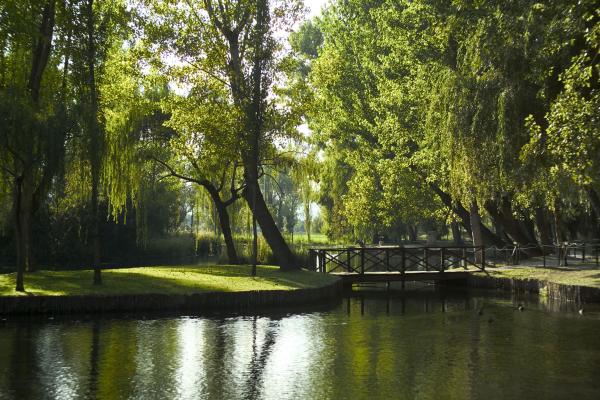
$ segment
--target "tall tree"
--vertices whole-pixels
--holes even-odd
[[[65,132],[59,120],[62,115],[57,111],[61,107],[53,107],[52,87],[57,82],[47,75],[49,69],[54,70],[52,55],[56,16],[56,0],[3,3],[2,13],[7,19],[0,27],[2,40],[2,71],[0,85],[0,114],[2,119],[0,159],[4,184],[11,187],[13,195],[13,215],[17,260],[16,290],[24,291],[24,271],[34,269],[32,242],[32,220],[35,212],[45,199],[54,177],[58,171],[64,149]]]
[[[266,158],[270,157],[274,148],[274,138],[285,131],[287,121],[269,96],[277,70],[278,42],[274,35],[275,27],[285,28],[295,18],[301,6],[295,2],[239,1],[207,1],[200,4],[189,1],[171,2],[155,1],[150,11],[151,23],[146,32],[160,54],[172,53],[188,68],[188,72],[210,79],[224,86],[233,115],[237,118],[237,129],[233,136],[237,146],[245,187],[242,195],[253,212],[265,238],[282,269],[294,269],[298,267],[294,256],[278,228],[269,210],[259,185],[261,166]]]

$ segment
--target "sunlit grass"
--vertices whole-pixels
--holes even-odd
[[[485,272],[494,277],[503,277],[517,279],[521,280],[532,279],[562,284],[595,287],[600,288],[600,269],[588,269],[584,270],[562,269],[549,267],[545,268],[539,267],[521,267],[509,269],[501,269],[487,268]]]
[[[250,276],[251,266],[237,266],[220,265],[214,266],[148,267],[103,270],[102,275],[103,283],[100,287],[92,284],[93,271],[89,270],[71,271],[42,271],[26,274],[25,279],[26,293],[15,292],[15,274],[0,275],[0,296],[45,295],[109,295],[150,293],[157,294],[185,294],[218,291],[226,292],[268,290],[292,290],[300,288],[320,287],[333,282],[336,278],[308,271],[281,272],[278,267],[266,266],[258,266],[256,277]]]
[[[288,242],[296,244],[332,244],[331,240],[324,234],[320,233],[312,233],[310,237],[310,242],[308,239],[308,235],[305,233],[294,233],[293,237],[290,233],[286,233],[285,237]]]

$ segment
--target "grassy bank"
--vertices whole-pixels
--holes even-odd
[[[26,293],[15,292],[15,274],[0,275],[0,296],[26,296],[37,295],[54,296],[77,295],[116,295],[139,294],[184,294],[214,292],[227,292],[285,290],[320,287],[334,282],[336,278],[308,271],[281,272],[278,267],[259,266],[256,277],[250,277],[250,266],[236,266],[220,265],[214,266],[148,267],[103,270],[103,284],[97,287],[92,284],[92,270],[68,271],[40,271],[25,275]]]
[[[516,267],[514,268],[486,268],[486,272],[490,276],[498,278],[508,278],[522,280],[527,280],[531,279],[559,284],[591,287],[600,288],[600,269],[583,269],[548,267]],[[476,273],[481,276],[485,276],[485,273]]]

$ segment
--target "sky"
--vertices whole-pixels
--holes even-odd
[[[306,0],[304,1],[305,5],[309,10],[307,17],[308,18],[310,18],[321,13],[321,9],[327,2],[327,0]]]

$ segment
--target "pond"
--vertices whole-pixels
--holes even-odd
[[[320,310],[278,314],[223,316],[165,315],[8,319],[0,321],[0,399],[68,399],[72,398],[133,399],[413,399],[530,399],[600,399],[600,314],[593,310],[580,315],[573,305],[562,311],[536,298],[513,298],[482,292],[417,288],[406,292],[362,291]]]

